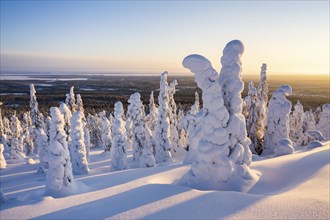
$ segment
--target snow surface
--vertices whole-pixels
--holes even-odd
[[[76,176],[75,180],[81,187],[75,190],[77,194],[61,198],[55,198],[45,195],[45,176],[35,175],[36,164],[29,165],[25,163],[15,164],[8,164],[6,169],[0,171],[1,189],[8,201],[0,206],[0,213],[1,219],[28,219],[32,218],[45,219],[136,219],[239,219],[330,219],[330,208],[329,204],[330,192],[329,188],[330,180],[329,165],[330,149],[329,142],[323,142],[324,146],[309,150],[297,151],[289,155],[253,161],[250,167],[262,173],[259,181],[246,193],[230,191],[202,191],[179,186],[174,182],[190,169],[190,165],[182,165],[181,161],[165,163],[152,168],[141,168],[115,172],[108,172],[109,163],[108,159],[102,156],[103,149],[95,149],[91,151],[90,175]]]

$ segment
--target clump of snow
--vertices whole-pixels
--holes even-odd
[[[305,149],[314,149],[315,148],[324,146],[324,144],[319,141],[315,140],[310,142],[309,142],[307,146],[306,145]]]
[[[26,164],[32,165],[37,163],[36,160],[32,159],[34,158],[29,158],[26,160]]]
[[[277,147],[274,150],[274,152],[276,156],[280,156],[284,155],[291,154],[294,152],[293,144],[290,139],[285,138],[281,140],[280,140],[278,144],[277,143]]]
[[[323,137],[322,133],[316,130],[310,130],[309,129],[308,134],[311,138],[313,140],[322,141],[326,140],[324,136]]]

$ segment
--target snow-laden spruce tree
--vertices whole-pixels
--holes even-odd
[[[197,117],[197,114],[200,110],[199,96],[197,92],[195,92],[195,101],[190,110],[189,110],[187,115],[186,115],[180,120],[178,125],[179,129],[185,130],[186,132],[186,140],[187,144],[186,150],[187,148],[188,152],[183,162],[185,164],[189,164],[193,163],[196,159],[196,154],[198,143],[199,137],[195,135],[195,130],[197,126],[200,117]]]
[[[167,78],[168,72],[165,72],[161,74],[160,81],[160,90],[158,98],[159,107],[158,110],[158,117],[156,129],[155,134],[156,147],[155,148],[155,158],[157,163],[167,162],[171,160],[172,156],[170,150],[171,150],[170,133],[170,125],[169,116],[170,112],[169,107],[169,102],[168,87]]]
[[[154,95],[153,90],[150,95],[149,106],[149,113],[146,117],[146,122],[152,133],[154,136],[154,132],[156,128],[157,124],[158,113],[158,109],[155,104],[154,99]]]
[[[39,163],[37,169],[37,174],[43,174],[45,173],[47,168],[48,168],[48,163],[46,160],[47,152],[49,144],[49,139],[47,135],[44,130],[45,129],[40,128],[38,129],[36,129],[36,136],[37,134],[36,144],[38,147],[38,151]]]
[[[316,129],[315,117],[311,108],[310,110],[305,112],[304,117],[304,127],[305,127],[304,131],[305,133],[309,131],[312,131]]]
[[[250,145],[250,150],[254,153],[256,153],[255,148],[255,144],[253,143],[257,142],[255,137],[256,127],[256,123],[258,118],[257,107],[257,101],[258,97],[257,94],[257,90],[254,85],[252,81],[249,81],[248,88],[248,95],[245,99],[245,103],[247,112],[246,124],[248,137],[249,137],[252,142]]]
[[[87,125],[88,129],[90,132],[90,141],[91,145],[96,146],[103,146],[102,139],[102,122],[101,118],[99,118],[97,114],[94,115],[88,114],[87,119]]]
[[[240,78],[241,68],[241,63],[240,58],[244,48],[242,42],[235,40],[228,43],[225,48],[221,60],[222,68],[219,76],[207,59],[199,55],[191,55],[185,58],[182,65],[195,74],[195,80],[198,86],[202,89],[203,109],[197,114],[198,122],[195,132],[196,141],[198,142],[196,150],[196,158],[193,162],[191,170],[180,181],[185,185],[191,185],[199,189],[220,189],[246,191],[246,184],[249,180],[253,181],[249,166],[251,162],[251,152],[249,148],[250,141],[247,136],[246,130],[245,119],[242,113],[242,101],[241,94],[244,85]]]
[[[328,140],[330,139],[330,104],[324,104],[322,107],[322,112],[320,114],[320,118],[318,124],[316,125],[316,129],[320,131],[324,137]]]
[[[7,164],[3,154],[4,150],[4,146],[1,142],[0,145],[0,169],[2,169],[6,168]]]
[[[178,84],[177,80],[173,80],[170,84],[168,88],[169,92],[169,103],[170,115],[169,113],[170,119],[170,128],[171,134],[170,132],[171,149],[171,153],[173,157],[176,157],[176,155],[181,153],[183,149],[179,147],[179,140],[178,123],[177,106],[175,102],[174,96],[176,92],[176,87]]]
[[[301,145],[300,140],[303,135],[304,119],[305,114],[304,113],[303,106],[298,100],[291,115],[290,116],[290,131],[289,136],[291,141],[293,142],[294,146],[299,146]]]
[[[23,152],[22,132],[21,124],[19,120],[16,116],[15,113],[11,118],[11,129],[12,133],[11,140],[11,150],[10,152],[11,160],[19,162],[24,160],[25,156]]]
[[[82,112],[78,110],[72,116],[70,122],[71,125],[70,130],[70,141],[71,139],[70,148],[70,153],[72,165],[72,168],[73,174],[77,175],[81,175],[88,174],[89,171],[87,157],[87,153],[85,144],[84,140],[83,117],[84,117]]]
[[[265,136],[265,148],[262,155],[273,154],[274,150],[282,139],[289,139],[290,125],[289,115],[291,110],[291,101],[287,100],[285,97],[292,94],[292,88],[286,85],[282,85],[273,93],[271,98],[269,102],[267,116],[267,128]]]
[[[61,103],[59,107],[59,109],[62,115],[63,115],[64,121],[65,122],[64,131],[65,131],[67,135],[67,139],[69,146],[70,149],[70,120],[72,116],[72,113],[68,106],[64,103]]]
[[[7,117],[3,117],[3,121],[4,133],[2,136],[2,140],[1,138],[2,144],[3,144],[5,149],[4,150],[5,155],[8,155],[8,158],[10,158],[10,152],[11,146],[10,148],[11,143],[11,139],[12,133],[11,128],[10,121]]]
[[[145,142],[146,137],[145,136],[144,125],[145,113],[143,103],[142,103],[140,94],[137,92],[133,94],[129,97],[128,104],[129,102],[128,110],[129,116],[132,123],[132,135],[133,157],[133,161],[135,161],[139,162],[140,158],[141,154],[142,156],[143,149]]]
[[[84,115],[84,111],[83,102],[80,94],[77,94],[76,99],[76,110],[82,112]]]
[[[250,139],[247,136],[245,119],[242,113],[242,107],[243,101],[241,97],[241,94],[244,88],[244,84],[241,78],[241,72],[242,70],[240,58],[243,52],[244,48],[243,44],[239,41],[232,41],[227,44],[224,50],[224,54],[221,59],[222,66],[219,77],[219,82],[222,88],[222,92],[224,101],[224,104],[228,111],[230,115],[229,121],[226,129],[229,133],[231,144],[230,151],[231,149],[231,156],[236,164],[243,165],[250,165],[252,159],[252,155],[249,146],[251,143]]]
[[[74,90],[74,86],[71,86],[70,91],[67,95],[66,93],[66,98],[65,103],[70,110],[72,114],[73,113],[76,111],[77,107],[75,97]]]
[[[51,117],[49,116],[48,115],[45,119],[45,132],[48,138],[48,142],[50,138],[50,131]]]
[[[4,128],[2,115],[2,111],[0,107],[0,143],[2,143],[3,142]]]
[[[102,127],[102,132],[101,136],[103,145],[104,152],[110,152],[111,148],[111,138],[112,140],[111,126],[110,122],[106,116],[106,112],[104,111],[102,112],[100,112],[99,115],[101,119]]]
[[[46,178],[46,193],[52,195],[56,195],[64,188],[70,187],[72,185],[73,181],[72,166],[70,160],[70,154],[68,148],[67,138],[64,129],[65,124],[63,116],[57,107],[51,107],[50,111],[52,120],[50,130],[50,145],[48,149],[47,160],[49,164],[49,167]]]
[[[314,113],[315,119],[315,124],[317,125],[319,122],[322,110],[321,106],[318,106],[315,111]]]
[[[40,129],[44,129],[44,118],[38,108],[38,103],[36,97],[36,91],[33,84],[31,84],[30,87],[30,109],[31,107],[30,114],[32,122],[32,125],[30,129],[30,134],[34,148],[34,153],[37,153],[39,149],[38,148],[37,138],[37,134],[36,130]]]
[[[262,152],[264,148],[264,139],[266,123],[266,117],[268,98],[268,87],[267,78],[266,74],[267,66],[266,64],[262,64],[261,68],[259,86],[258,84],[257,92],[258,96],[256,105],[258,118],[255,124],[255,130],[254,139],[252,140],[254,147],[255,152],[260,155]]]
[[[156,165],[156,161],[153,153],[154,149],[153,149],[155,144],[152,135],[152,133],[147,124],[145,124],[144,131],[145,135],[144,146],[142,151],[142,155],[140,157],[140,167],[144,168],[147,167],[153,167]]]
[[[119,101],[115,103],[114,112],[114,120],[112,128],[112,136],[113,134],[112,141],[111,155],[110,166],[110,170],[114,171],[117,170],[123,170],[127,169],[127,160],[126,149],[127,141],[125,125],[123,118],[124,111],[122,103]]]
[[[32,121],[30,117],[30,113],[28,112],[24,112],[26,113],[23,113],[22,127],[23,143],[24,153],[25,151],[26,155],[30,155],[33,154],[33,144],[32,140],[30,136],[30,129],[32,125]]]

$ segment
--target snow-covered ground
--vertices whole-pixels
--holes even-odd
[[[246,193],[230,191],[201,191],[176,185],[177,180],[190,170],[189,165],[184,165],[179,161],[165,163],[152,168],[133,168],[123,171],[109,172],[109,154],[103,154],[101,149],[92,150],[90,161],[90,175],[75,176],[75,195],[59,198],[55,198],[44,195],[45,187],[45,176],[37,175],[35,170],[37,165],[32,163],[8,164],[6,169],[1,170],[1,188],[8,199],[7,203],[1,205],[0,212],[0,219],[28,219],[32,218],[47,219],[138,219],[142,218],[153,219],[244,219],[330,219],[329,187],[330,171],[329,160],[330,154],[329,141],[324,146],[314,149],[297,151],[293,154],[268,159],[255,157],[250,168],[259,171],[261,175],[259,181]],[[132,168],[131,154],[129,160]]]

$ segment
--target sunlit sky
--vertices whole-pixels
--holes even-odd
[[[268,63],[268,72],[274,74],[329,74],[329,1],[140,1],[1,1],[1,72],[17,70],[36,71],[60,71],[158,73],[167,70],[171,73],[187,73],[181,63],[184,57],[190,54],[200,54],[211,60],[215,69],[219,70],[221,66],[219,61],[225,44],[231,40],[238,39],[244,43],[245,49],[242,59],[244,74],[259,74],[262,63]]]

